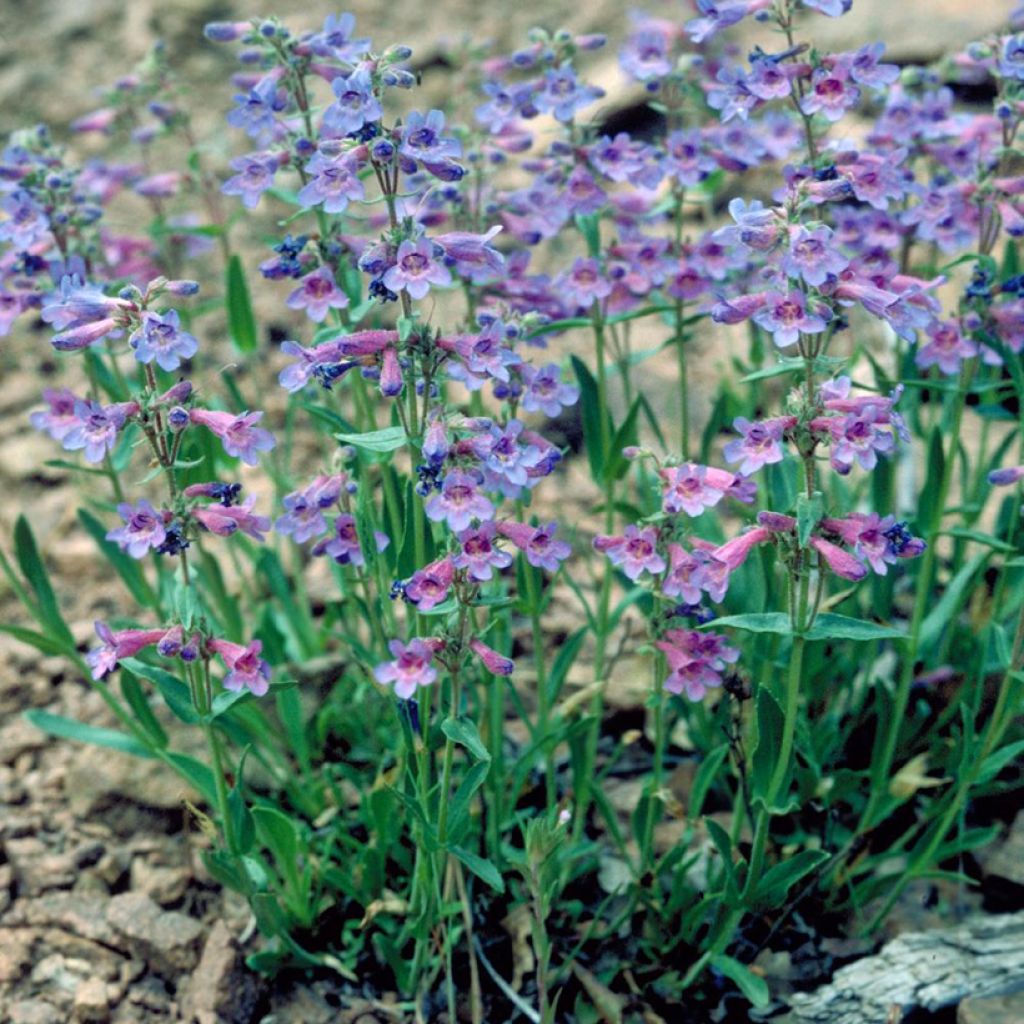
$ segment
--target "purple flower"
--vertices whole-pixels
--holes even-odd
[[[231,126],[242,129],[259,144],[264,144],[277,136],[281,129],[276,116],[286,109],[288,93],[279,84],[279,74],[273,72],[265,76],[250,89],[248,93],[235,96],[236,107],[227,114],[227,121]]]
[[[803,113],[809,115],[821,112],[831,123],[840,120],[846,112],[857,104],[860,98],[860,91],[853,82],[847,69],[838,63],[830,69],[824,66],[817,68],[812,75],[810,90],[800,102],[800,108]]]
[[[500,225],[494,225],[484,234],[456,231],[435,236],[432,240],[434,246],[438,246],[442,249],[446,263],[456,268],[457,272],[474,280],[493,274],[500,274],[505,268],[505,257],[489,243],[502,229]]]
[[[336,15],[328,15],[320,32],[312,36],[309,40],[311,50],[319,56],[330,57],[343,62],[352,62],[367,52],[371,46],[371,40],[367,38],[354,38],[355,18],[349,11]]]
[[[330,309],[339,309],[347,307],[349,303],[347,295],[337,287],[332,269],[325,264],[300,279],[299,287],[292,291],[287,300],[287,305],[293,309],[304,309],[308,317],[316,323],[322,323]]]
[[[702,17],[689,20],[684,27],[694,43],[701,44],[722,29],[735,24],[751,14],[771,6],[772,0],[697,0],[697,8]]]
[[[96,286],[83,283],[79,277],[66,275],[61,280],[58,291],[49,296],[41,311],[42,320],[59,330],[113,317],[128,304],[125,300],[113,298],[106,295]]]
[[[1003,40],[997,64],[999,74],[1005,78],[1024,80],[1024,34],[1016,34],[1007,37]]]
[[[726,444],[723,450],[724,458],[731,463],[740,463],[739,472],[744,476],[749,476],[765,465],[781,462],[783,455],[782,442],[785,430],[788,426],[795,425],[795,418],[776,418],[755,422],[749,421],[742,417],[737,417],[733,422],[733,427],[743,436]]]
[[[444,136],[445,116],[440,110],[434,109],[425,115],[417,111],[410,112],[401,134],[400,152],[409,158],[429,164],[440,163],[460,156],[462,151],[460,142],[454,137]]]
[[[416,571],[404,585],[404,594],[407,600],[415,605],[420,612],[427,612],[443,602],[449,595],[454,578],[455,567],[451,557],[444,557]]]
[[[702,553],[686,551],[680,544],[670,543],[667,547],[669,558],[669,569],[661,590],[667,597],[679,599],[689,605],[698,605],[702,597],[702,571],[706,557]]]
[[[267,662],[261,658],[262,642],[256,639],[244,646],[220,639],[213,639],[208,642],[209,649],[220,656],[228,670],[223,682],[224,689],[232,691],[248,690],[258,697],[268,692],[271,670]]]
[[[666,570],[666,562],[657,550],[658,532],[654,526],[641,527],[631,524],[625,527],[624,536],[599,535],[593,542],[595,549],[606,554],[613,564],[621,567],[626,576],[634,582],[644,571],[657,575]]]
[[[106,533],[106,539],[116,542],[121,548],[134,558],[141,559],[152,549],[158,549],[166,539],[164,516],[143,498],[135,506],[125,503],[118,505],[118,512],[125,525]]]
[[[474,518],[483,521],[493,518],[494,507],[491,501],[477,490],[478,478],[461,470],[456,469],[447,474],[442,484],[441,491],[433,496],[426,502],[425,509],[428,518],[434,521],[445,521],[450,529],[457,533],[469,528]]]
[[[663,510],[671,516],[683,511],[690,516],[700,516],[705,509],[718,504],[734,477],[732,473],[710,471],[708,467],[691,463],[665,468],[659,472],[666,485],[663,494]],[[716,486],[719,482],[725,486]]]
[[[198,351],[198,342],[192,335],[180,329],[180,317],[176,310],[172,309],[162,314],[148,311],[143,313],[140,327],[130,335],[129,341],[139,362],[145,363],[156,362],[164,371],[172,371],[178,368],[183,360],[190,358]]]
[[[92,678],[97,681],[115,669],[119,660],[132,657],[144,648],[158,643],[166,633],[166,629],[147,630],[131,629],[115,632],[105,623],[98,620],[95,624],[96,633],[102,642],[100,646],[89,651],[86,660],[92,671]]]
[[[802,277],[807,284],[816,287],[822,285],[830,275],[837,275],[849,265],[849,261],[838,250],[833,243],[833,232],[827,227],[823,226],[811,231],[801,226],[792,231],[790,239],[790,246],[782,262],[782,269],[792,278]]]
[[[555,521],[536,527],[522,523],[504,522],[498,524],[498,530],[504,536],[508,537],[523,554],[530,565],[553,572],[557,571],[560,565],[571,553],[571,546],[566,542],[555,538],[559,526]]]
[[[590,162],[597,171],[609,179],[619,183],[630,181],[645,188],[655,188],[663,174],[661,163],[652,149],[642,143],[635,141],[626,133],[622,132],[613,137],[603,136],[590,146],[589,153]]]
[[[472,638],[469,642],[470,649],[481,661],[487,670],[497,676],[510,676],[514,670],[514,663],[511,659],[500,654],[477,638]]]
[[[509,367],[521,363],[520,357],[504,344],[506,337],[503,323],[499,320],[493,320],[485,326],[479,335],[462,335],[454,338],[454,349],[462,362],[449,364],[449,375],[454,379],[460,380],[472,391],[478,390],[489,379],[506,383],[510,381]]]
[[[452,561],[455,568],[466,570],[471,578],[478,581],[491,580],[494,569],[504,569],[511,565],[513,560],[511,554],[495,546],[494,542],[497,536],[497,527],[493,521],[487,520],[477,527],[461,531],[457,536],[462,548],[454,556]]]
[[[800,333],[821,333],[826,329],[827,323],[825,318],[808,310],[806,297],[798,290],[794,289],[785,295],[779,292],[769,292],[764,298],[764,307],[754,314],[753,320],[766,330],[772,332],[774,343],[780,347],[786,347],[797,343]]]
[[[474,442],[474,449],[481,459],[488,474],[487,484],[489,489],[500,489],[510,497],[515,497],[520,489],[529,483],[529,470],[537,466],[544,454],[537,445],[520,443],[519,438],[524,429],[520,420],[512,420],[503,428],[492,426],[490,433],[484,435]]]
[[[355,519],[351,514],[344,513],[336,517],[333,527],[333,535],[317,542],[311,550],[314,556],[328,555],[339,565],[349,564],[359,567],[365,565],[365,558],[360,545]],[[383,552],[390,542],[386,535],[378,531],[374,531],[374,539],[377,551]]]
[[[533,101],[536,110],[545,113],[551,113],[559,121],[567,123],[573,119],[577,111],[605,95],[604,90],[580,82],[570,64],[564,63],[555,68],[550,68],[546,70],[541,91],[534,96]]]
[[[78,423],[62,437],[62,444],[65,449],[71,451],[84,449],[85,460],[94,463],[100,463],[116,444],[118,433],[128,417],[139,411],[137,403],[121,403],[105,406],[90,400],[76,401],[75,413]]]
[[[522,408],[528,412],[540,412],[549,417],[557,417],[563,408],[576,404],[579,398],[579,390],[575,386],[561,382],[561,368],[552,362],[538,369],[526,363],[520,371],[524,386],[522,401]]]
[[[445,286],[451,283],[451,275],[446,266],[435,261],[432,244],[428,239],[422,238],[417,241],[406,240],[401,243],[396,254],[396,264],[388,269],[383,277],[383,283],[391,292],[407,291],[410,297],[416,300],[421,300],[426,296],[432,284],[436,286]]]
[[[671,45],[675,29],[672,23],[658,19],[633,15],[637,27],[627,38],[619,53],[619,63],[624,72],[639,82],[643,83],[665,77],[673,68]]]
[[[989,483],[995,486],[1004,486],[1011,485],[1024,478],[1024,466],[1011,467],[994,470],[989,473],[987,478]]]
[[[75,428],[81,426],[81,421],[75,411],[81,401],[67,388],[60,389],[45,389],[42,396],[47,405],[47,409],[31,413],[30,422],[35,429],[46,432],[56,441],[61,441]]]
[[[19,251],[29,249],[38,242],[44,241],[49,232],[49,222],[45,212],[27,191],[17,190],[6,196],[0,206],[7,216],[0,224],[0,239],[9,241]]]
[[[851,8],[852,0],[803,0],[804,6],[818,11],[818,12],[830,17],[838,17],[848,12]]]
[[[392,684],[396,696],[405,699],[412,697],[418,688],[432,684],[437,679],[437,671],[432,664],[432,651],[421,638],[413,638],[407,645],[395,639],[389,643],[389,650],[393,657],[392,661],[377,665],[374,670],[375,677],[380,684]]]
[[[382,107],[373,89],[372,79],[369,70],[365,67],[360,67],[346,77],[335,78],[331,84],[332,89],[336,97],[335,101],[324,110],[323,119],[326,126],[341,135],[346,135],[359,131],[366,123],[378,121],[382,115]]]
[[[230,162],[230,167],[240,173],[228,179],[220,188],[224,194],[241,196],[244,205],[248,208],[254,208],[258,203],[262,194],[273,185],[275,175],[279,167],[279,159],[274,155],[263,151],[236,158]]]
[[[962,361],[973,357],[978,354],[978,347],[973,341],[963,336],[957,323],[952,321],[933,321],[926,329],[929,340],[926,344],[919,346],[915,355],[915,363],[923,369],[937,364],[942,373],[951,376],[959,373]]]
[[[862,412],[831,420],[832,445],[830,459],[833,469],[844,475],[849,472],[855,461],[864,469],[870,471],[876,466],[878,453],[889,455],[895,450],[895,439],[891,430],[876,423],[873,409],[869,406]]]
[[[325,212],[333,214],[343,212],[351,201],[363,200],[366,192],[351,158],[346,155],[330,157],[317,151],[304,168],[311,178],[298,194],[299,201],[305,206],[310,207],[322,204]]]
[[[262,412],[245,412],[236,416],[230,413],[198,409],[189,410],[189,420],[206,427],[219,437],[227,454],[239,458],[248,465],[255,466],[258,462],[258,452],[269,451],[275,447],[276,441],[269,432],[255,426],[263,416]]]
[[[878,63],[886,47],[882,42],[864,45],[849,58],[848,67],[850,77],[859,84],[872,88],[883,89],[893,84],[900,76],[898,65]]]
[[[291,364],[281,371],[278,378],[279,384],[287,390],[293,393],[305,387],[311,378],[318,377],[322,380],[328,379],[324,375],[327,368],[339,370],[330,377],[331,381],[335,380],[344,372],[356,364],[352,361],[346,364],[342,362],[343,357],[337,339],[307,349],[291,341],[286,341],[281,344],[282,353],[296,357],[298,361]]]
[[[327,524],[322,511],[338,502],[345,479],[343,475],[337,474],[332,476],[319,476],[304,489],[287,494],[281,502],[286,511],[275,523],[275,530],[282,535],[290,535],[296,543],[303,543],[326,532]]]
[[[599,262],[592,258],[577,258],[569,272],[560,278],[561,293],[571,305],[581,307],[590,307],[594,301],[602,299],[611,294],[612,286],[602,271]]]
[[[693,630],[671,629],[655,645],[664,652],[670,672],[663,685],[668,692],[685,695],[692,701],[700,701],[708,689],[721,686],[723,672],[728,664],[736,663],[740,652],[726,643],[726,638],[720,634],[704,633]]]

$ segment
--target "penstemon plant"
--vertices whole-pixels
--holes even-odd
[[[0,161],[3,329],[35,315],[51,332],[68,384],[47,390],[31,422],[85,462],[54,460],[84,480],[79,520],[128,591],[123,616],[96,623],[97,646],[79,651],[26,519],[0,568],[36,624],[0,627],[43,652],[69,656],[110,708],[118,730],[30,710],[40,729],[160,761],[190,784],[212,876],[247,899],[263,942],[248,958],[252,969],[327,968],[349,981],[383,972],[418,1021],[466,1012],[477,1023],[515,1010],[544,1023],[638,1005],[708,1014],[727,986],[761,1009],[774,997],[753,960],[811,909],[842,932],[875,931],[911,881],[944,878],[974,885],[963,856],[995,837],[976,800],[1019,785],[1019,688],[1024,668],[1021,501],[1024,460],[1024,281],[1015,240],[1024,230],[1018,130],[1024,111],[1024,36],[1003,33],[925,69],[886,64],[881,43],[834,55],[813,49],[815,18],[845,15],[851,0],[697,0],[698,17],[680,23],[636,13],[619,65],[663,127],[649,138],[606,130],[585,64],[606,39],[537,29],[509,56],[466,44],[447,55],[460,84],[438,109],[409,107],[417,77],[407,45],[377,50],[346,13],[299,34],[274,19],[207,25],[208,41],[242,46],[229,125],[256,146],[217,173],[217,148],[200,141],[162,49],[112,87],[106,105],[71,125],[138,151],[134,162],[77,160],[42,127],[14,134]],[[639,734],[623,735],[605,705],[640,664],[650,677]],[[143,235],[119,236],[104,218],[133,192],[152,216]],[[256,311],[288,308],[296,339],[262,345]],[[530,936],[532,981],[505,976],[518,921]],[[992,83],[992,111],[958,110],[951,85]],[[729,353],[712,395],[692,382],[710,345]],[[719,40],[746,18],[762,36],[743,62]],[[255,259],[234,224],[248,210],[273,248]],[[642,779],[626,822],[609,796],[622,773]],[[206,758],[179,750],[182,726],[202,732]],[[161,171],[162,153],[185,149],[184,167]],[[266,282],[253,304],[248,260]],[[261,395],[267,362],[280,387]]]

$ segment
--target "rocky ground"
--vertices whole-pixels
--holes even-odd
[[[282,979],[270,987],[243,968],[242,956],[255,947],[248,912],[207,877],[199,855],[206,841],[187,807],[192,795],[153,763],[46,737],[20,717],[27,708],[38,708],[101,725],[112,724],[99,698],[62,659],[45,658],[0,635],[0,1020],[14,1024],[60,1024],[68,1021],[125,1024],[317,1024],[403,1020],[388,998],[369,1000],[328,980]],[[0,131],[42,119],[62,124],[94,106],[89,89],[128,68],[158,38],[165,38],[183,77],[218,99],[204,105],[211,122],[229,102],[228,57],[200,39],[205,21],[277,12],[311,28],[310,4],[288,0],[241,5],[230,0],[134,0],[1,0],[0,15]],[[26,416],[55,369],[43,336],[24,331],[0,349],[0,484],[9,499],[0,508],[0,546],[19,511],[28,514],[45,550],[76,638],[87,644],[94,618],[116,612],[122,599],[95,558],[93,542],[74,526],[75,490],[66,472],[43,464],[56,455],[51,441],[29,430]],[[422,41],[454,25],[511,49],[535,21],[596,32],[622,23],[624,7],[614,0],[598,0],[584,7],[561,0],[504,5],[466,0],[439,0],[427,18],[420,0],[395,0],[384,9],[355,7],[362,29],[375,36]],[[1016,3],[1002,0],[980,4],[957,0],[856,0],[857,16],[827,24],[822,46],[842,47],[880,36],[900,60],[926,60],[1002,21]],[[1020,907],[1024,885],[1024,819],[1020,819],[985,861],[989,911]],[[956,911],[959,895],[925,885],[912,892],[893,921],[893,931],[934,926]],[[1019,996],[999,1001],[968,999],[958,1008],[960,1024],[1001,1024],[1024,1020]],[[0,621],[24,621],[13,599],[0,591]],[[636,798],[626,781],[611,797],[627,814]],[[793,962],[764,963],[764,970],[785,982]],[[613,91],[614,73],[609,62],[600,74],[623,106],[632,98]],[[709,345],[705,353],[712,368],[717,357]]]

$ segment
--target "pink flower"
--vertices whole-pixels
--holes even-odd
[[[510,676],[514,669],[514,663],[511,659],[501,655],[478,639],[474,638],[469,641],[470,648],[480,659],[489,672],[495,675],[504,676]]]
[[[613,565],[621,566],[627,577],[634,581],[645,571],[657,575],[664,571],[666,567],[665,559],[657,552],[658,530],[652,526],[641,528],[631,524],[625,527],[624,536],[599,535],[593,542],[595,549],[606,554]]]
[[[864,578],[867,574],[868,570],[855,556],[834,544],[816,536],[810,538],[809,545],[822,556],[831,571],[843,578],[856,582]]]
[[[403,699],[410,699],[418,688],[432,684],[437,679],[437,671],[432,664],[433,651],[422,638],[413,638],[407,645],[398,640],[394,640],[389,643],[389,649],[393,657],[392,661],[377,665],[373,671],[378,683],[393,685],[396,696]]]
[[[220,656],[229,671],[223,682],[225,689],[236,691],[246,688],[256,696],[262,696],[268,691],[271,671],[267,662],[259,657],[262,649],[262,641],[252,640],[247,647],[224,640],[215,639],[208,642],[209,649]]]
[[[325,264],[300,279],[299,286],[288,296],[287,303],[290,309],[305,310],[307,316],[316,323],[322,323],[331,309],[340,309],[349,306],[349,298],[337,287],[332,269]]]
[[[420,612],[429,611],[447,598],[454,580],[455,567],[451,557],[444,557],[416,571],[406,584],[404,590],[406,599],[415,605]]]
[[[723,448],[723,454],[726,460],[731,463],[740,462],[739,472],[744,476],[748,476],[765,465],[781,462],[784,454],[781,443],[783,439],[785,430],[796,424],[796,417],[781,417],[755,422],[749,421],[742,417],[737,417],[732,425],[743,437],[730,442]]]
[[[92,671],[92,678],[98,680],[114,670],[119,660],[132,657],[144,648],[158,643],[165,635],[166,629],[145,630],[131,629],[115,632],[105,623],[98,620],[95,624],[95,630],[102,643],[87,654],[86,660]]]
[[[188,412],[190,420],[206,427],[220,438],[227,454],[239,458],[248,465],[255,466],[258,461],[258,452],[272,450],[276,444],[274,437],[267,431],[255,426],[263,416],[262,412],[235,414],[199,409],[193,409]]]
[[[271,528],[271,518],[253,514],[252,509],[256,500],[255,496],[250,496],[241,506],[228,506],[217,504],[192,509],[192,517],[208,530],[219,536],[228,536],[239,530],[259,541],[265,540],[263,533]]]
[[[707,508],[716,506],[734,480],[734,475],[692,463],[687,463],[679,466],[662,469],[659,473],[666,484],[663,494],[663,508],[666,513],[673,515],[683,511],[690,516],[699,516]]]

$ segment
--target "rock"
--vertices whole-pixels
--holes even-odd
[[[236,941],[223,921],[217,921],[209,934],[198,966],[189,980],[181,1005],[185,1021],[220,1022],[227,1024],[250,1024],[259,995],[259,982],[255,975],[245,969],[241,962]]]
[[[46,746],[51,740],[45,733],[20,716],[14,718],[0,729],[0,764],[11,764],[19,758],[23,753],[40,749]]]
[[[146,858],[135,857],[131,865],[131,889],[143,892],[156,902],[164,906],[176,903],[183,897],[191,876],[187,869],[179,867],[166,867],[154,865]]]
[[[103,916],[109,900],[99,895],[68,892],[49,893],[36,899],[17,901],[9,915],[11,923],[58,928],[82,939],[120,949],[118,935]]]
[[[109,1019],[110,1011],[110,1004],[108,996],[108,987],[100,978],[88,978],[79,984],[75,992],[73,1004],[73,1013],[75,1021],[88,1022],[104,1022]]]
[[[982,867],[986,875],[1007,881],[1019,886],[1024,886],[1024,813],[1019,813],[1012,824],[1004,841],[993,845],[988,853],[981,858]]]
[[[969,998],[960,1003],[957,1010],[957,1024],[1020,1024],[1024,1019],[1024,991],[1012,994],[988,998]]]
[[[73,884],[76,876],[76,867],[72,855],[50,853],[47,846],[35,836],[6,840],[3,845],[21,894],[32,896],[38,895],[48,890],[66,888]]]
[[[0,984],[9,984],[17,981],[33,963],[33,948],[39,933],[33,929],[3,928],[0,932]]]
[[[40,999],[30,999],[16,1002],[10,1005],[8,1009],[8,1018],[9,1024],[65,1024],[63,1016],[52,1004]]]
[[[146,961],[154,972],[171,976],[183,970],[191,970],[197,962],[197,947],[202,928],[199,922],[183,914],[164,910],[144,893],[130,892],[113,896],[106,908],[106,920],[126,942],[130,950]]]
[[[81,977],[75,974],[69,967],[64,956],[59,953],[52,953],[39,961],[34,967],[30,976],[33,984],[48,990],[48,994],[53,995],[55,990],[70,995],[74,992],[80,983]]]

